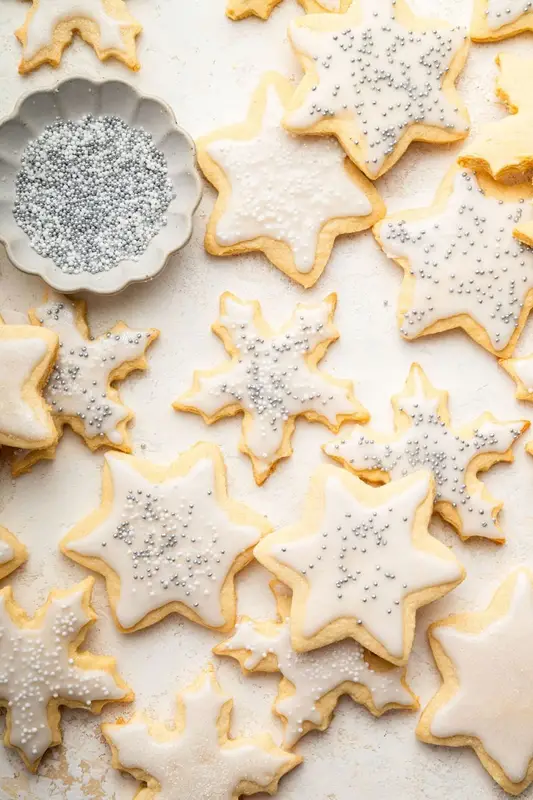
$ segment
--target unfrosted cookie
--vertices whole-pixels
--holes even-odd
[[[205,245],[208,252],[220,256],[259,250],[279,269],[306,288],[313,285],[321,275],[328,261],[337,235],[366,230],[385,215],[385,207],[376,189],[353,165],[335,140],[298,137],[284,130],[280,124],[293,92],[291,84],[278,73],[266,73],[253,97],[246,122],[214,132],[197,142],[199,163],[206,177],[220,193],[207,227]]]
[[[306,72],[290,103],[284,122],[288,129],[296,133],[337,136],[348,156],[368,177],[375,179],[390,169],[414,140],[445,143],[464,138],[469,131],[469,117],[455,88],[455,82],[465,62],[468,50],[468,37],[465,29],[452,27],[434,18],[425,20],[415,17],[405,0],[382,0],[378,3],[355,0],[346,14],[317,14],[297,19],[289,28],[290,41]]]
[[[463,540],[477,535],[501,543],[505,540],[498,523],[498,516],[503,504],[492,497],[477,476],[499,462],[513,460],[512,447],[517,438],[530,426],[527,420],[500,422],[487,412],[460,429],[452,429],[448,406],[448,393],[434,388],[419,365],[413,363],[403,391],[392,398],[395,428],[394,434],[383,434],[368,427],[355,426],[347,439],[341,436],[324,447],[325,452],[365,480],[378,484],[410,474],[422,468],[431,470],[436,483],[435,510],[456,529]]]
[[[60,295],[53,294],[40,306],[31,310],[29,315],[32,322],[59,336],[59,353],[45,390],[45,397],[50,407],[60,437],[66,424],[70,426],[84,441],[92,451],[104,446],[131,453],[131,445],[128,424],[133,418],[133,412],[122,404],[115,384],[125,378],[134,370],[144,370],[147,366],[145,355],[147,348],[160,335],[157,329],[133,330],[120,321],[109,332],[93,338],[88,328],[86,304],[82,301],[72,301]],[[41,459],[55,457],[56,444],[50,448],[36,452],[15,454],[12,464],[14,474],[21,474]]]
[[[178,696],[178,709],[175,726],[171,729],[160,723],[156,723],[139,713],[130,721],[102,725],[102,731],[112,750],[114,767],[127,772],[144,785],[134,797],[145,800],[238,800],[240,796],[266,792],[272,795],[277,790],[279,780],[302,761],[301,757],[277,747],[269,734],[261,734],[248,738],[230,738],[230,731],[233,701],[231,697],[223,693],[216,679],[213,667],[209,666],[190,687]]]
[[[526,322],[533,303],[533,254],[513,237],[513,230],[519,222],[533,218],[533,212],[525,200],[533,195],[532,186],[502,186],[488,176],[454,168],[446,176],[437,193],[434,205],[429,208],[399,212],[384,219],[374,229],[377,240],[387,256],[396,261],[405,273],[398,304],[398,321],[401,333],[407,340],[460,327],[476,342],[494,355],[505,357],[511,354]]]
[[[215,445],[200,443],[183,454],[169,467],[156,465],[146,460],[110,452],[105,457],[101,507],[72,529],[60,544],[63,554],[105,576],[110,603],[116,623],[123,632],[134,632],[157,622],[171,613],[179,613],[195,622],[216,630],[227,631],[234,626],[236,611],[235,575],[253,559],[253,547],[270,528],[264,517],[228,497],[224,462],[220,450]]]
[[[60,706],[85,709],[98,714],[106,704],[113,701],[130,702],[134,695],[116,673],[114,658],[96,655],[88,651],[79,652],[88,630],[97,617],[90,603],[94,580],[90,578],[66,591],[54,590],[32,619],[15,603],[10,586],[0,591],[0,707],[6,708],[7,716],[4,743],[18,750],[28,768],[35,773],[46,750],[61,743],[60,720]]]
[[[94,49],[98,57],[102,61],[112,57],[121,61],[133,70],[138,70],[140,65],[137,59],[135,39],[143,28],[129,12],[124,0],[32,0],[32,5],[28,12],[23,26],[16,31],[16,35],[23,48],[22,60],[19,65],[19,72],[23,74],[38,68],[44,63],[48,63],[55,67],[59,65],[63,51],[70,43],[76,31]]]
[[[57,432],[48,406],[43,398],[43,389],[49,375],[58,350],[58,337],[53,331],[39,330],[29,325],[12,325],[4,324],[0,316],[0,445],[31,450],[53,446],[57,441]]]
[[[391,709],[417,709],[419,704],[405,681],[405,670],[390,665],[352,641],[336,643],[309,653],[298,653],[292,648],[289,623],[291,601],[290,593],[284,585],[274,582],[270,584],[277,602],[278,620],[257,621],[247,617],[239,618],[232,636],[214,648],[214,654],[234,657],[240,664],[244,673],[261,672],[279,672],[281,676],[274,711],[284,722],[284,747],[293,747],[299,739],[311,730],[325,730],[329,725],[341,695],[349,695],[355,702],[364,705],[376,718]]]
[[[223,343],[231,359],[212,371],[195,371],[192,388],[174,403],[175,409],[199,414],[208,425],[243,412],[241,451],[250,457],[256,482],[259,486],[267,479],[281,459],[289,457],[292,453],[291,440],[297,416],[303,416],[312,421],[320,422],[336,433],[344,421],[364,422],[370,417],[354,396],[351,382],[334,378],[318,370],[318,363],[339,334],[333,323],[337,295],[331,294],[320,303],[309,305],[298,304],[290,320],[279,330],[273,330],[264,319],[259,301],[241,301],[229,292],[220,297],[220,319],[211,327]]]
[[[493,42],[508,38],[526,31],[533,30],[533,2],[529,0],[474,0],[474,7],[471,34],[472,39],[477,42]]]
[[[378,488],[372,487],[347,471],[323,464],[312,476],[302,518],[298,523],[272,533],[256,546],[254,553],[258,561],[293,590],[290,618],[292,643],[296,651],[307,651],[350,637],[380,657],[400,666],[407,662],[414,636],[416,610],[421,606],[440,598],[460,583],[466,574],[449,549],[427,533],[435,494],[432,473],[423,470]]]
[[[254,16],[264,20],[268,18],[273,10],[282,0],[227,0],[226,12],[228,17],[234,20],[239,20],[247,17]],[[325,12],[338,13],[346,11],[350,7],[351,0],[297,0],[307,13],[318,13]]]
[[[504,53],[495,58],[500,70],[496,85],[496,95],[505,104],[510,115],[485,125],[471,143],[467,145],[458,158],[459,164],[474,169],[489,172],[496,180],[515,179],[525,173],[529,174],[533,166],[533,146],[531,132],[533,125],[533,102],[530,89],[533,78],[533,59],[527,59],[515,53]]]
[[[422,714],[417,730],[420,739],[431,744],[458,747],[470,746],[494,780],[508,793],[518,795],[533,782],[533,694],[531,690],[531,676],[533,668],[533,575],[528,569],[520,569],[504,580],[485,611],[453,615],[430,626],[428,638],[444,683]]]

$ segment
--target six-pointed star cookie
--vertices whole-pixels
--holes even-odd
[[[383,220],[374,229],[377,240],[387,256],[394,260],[404,269],[405,275],[399,297],[398,318],[401,333],[407,340],[460,327],[487,351],[502,357],[510,355],[525,324],[533,303],[533,254],[513,237],[514,226],[521,220],[533,218],[533,211],[523,200],[533,194],[530,186],[502,186],[490,178],[453,167],[442,183],[433,206],[428,209],[400,212]]]
[[[200,414],[207,425],[242,412],[244,416],[240,449],[251,458],[256,483],[260,485],[267,479],[279,461],[292,453],[291,438],[298,415],[322,423],[337,433],[343,421],[363,422],[368,420],[368,414],[355,398],[351,382],[332,378],[318,369],[318,364],[330,344],[340,336],[332,321],[336,304],[336,295],[330,295],[323,302],[312,305],[298,304],[292,317],[282,329],[273,331],[263,317],[258,301],[245,302],[226,292],[220,299],[220,318],[212,329],[222,340],[232,360],[211,371],[195,372],[192,388],[173,404],[176,409]]]
[[[510,115],[483,127],[480,133],[471,143],[467,145],[458,158],[460,164],[469,168],[488,172],[496,179],[514,178],[530,171],[533,164],[533,146],[531,134],[533,123],[533,102],[530,89],[533,78],[533,59],[526,59],[518,54],[507,53],[498,55],[496,61],[500,70],[496,86],[496,93],[508,109]]]
[[[406,664],[412,646],[417,608],[443,596],[463,580],[465,573],[448,548],[428,534],[428,528],[434,501],[434,482],[430,472],[420,471],[378,488],[373,488],[345,470],[322,464],[312,477],[303,516],[300,522],[267,536],[254,550],[255,558],[293,590],[293,599],[290,616],[292,645],[297,651],[307,651],[350,637],[379,656],[397,665]]]
[[[101,507],[76,526],[61,543],[61,549],[70,558],[104,575],[113,612],[118,627],[125,632],[132,632],[156,623],[170,613],[179,613],[207,627],[228,632],[234,625],[236,609],[235,575],[253,559],[253,547],[270,528],[264,518],[228,497],[224,463],[220,450],[214,445],[201,443],[183,454],[169,467],[157,466],[145,460],[121,454],[109,453],[105,458]]]
[[[57,440],[57,432],[49,409],[42,396],[43,390],[58,349],[58,337],[54,332],[38,329],[29,325],[6,325],[0,316],[0,445],[33,449],[51,447]]]
[[[59,706],[84,709],[98,714],[106,704],[113,701],[129,702],[134,698],[132,693],[117,674],[114,659],[78,651],[96,617],[90,603],[94,580],[89,578],[67,591],[54,590],[32,619],[15,603],[10,586],[0,591],[0,706],[7,710],[5,743],[17,749],[29,770],[36,771],[40,761],[47,749],[61,742]]]
[[[296,136],[284,130],[281,121],[293,90],[290,83],[278,73],[267,73],[253,96],[247,122],[220,130],[198,141],[198,161],[205,175],[220,193],[207,227],[205,245],[208,252],[220,256],[259,250],[279,269],[305,287],[313,285],[323,272],[337,236],[367,229],[384,216],[385,208],[376,189],[354,166],[334,139],[314,139]]]
[[[464,64],[468,49],[468,38],[464,29],[449,27],[435,19],[423,20],[414,16],[405,0],[382,0],[379,4],[360,0],[355,0],[346,14],[315,14],[296,20],[289,28],[291,42],[307,73],[292,98],[285,120],[286,127],[296,133],[336,135],[351,160],[370,178],[377,178],[391,168],[414,140],[444,143],[464,138],[468,131],[468,115],[461,102],[454,84]]]
[[[252,738],[229,738],[233,700],[222,692],[216,680],[213,668],[209,666],[185,692],[178,696],[178,713],[174,730],[151,723],[144,715],[138,714],[130,721],[102,725],[102,731],[113,752],[113,767],[127,772],[147,786],[136,796],[151,800],[193,800],[236,800],[244,794],[249,795],[261,792],[274,793],[282,776],[299,764],[303,758],[278,748],[268,734],[257,735]]]
[[[111,57],[118,59],[135,71],[139,68],[135,41],[142,28],[128,11],[124,0],[32,0],[32,5],[28,12],[23,26],[15,32],[23,48],[22,59],[19,65],[19,73],[27,73],[46,63],[56,66],[60,63],[63,51],[70,43],[76,31],[89,44],[93,47],[99,59],[103,61]]]
[[[216,655],[230,656],[239,661],[244,673],[259,672],[278,672],[282,675],[273,711],[285,722],[284,746],[291,747],[310,730],[325,730],[329,725],[339,699],[344,694],[367,707],[374,716],[379,716],[391,709],[418,709],[417,700],[405,682],[405,670],[390,665],[352,641],[338,643],[307,653],[298,653],[292,648],[289,621],[291,600],[290,593],[283,584],[272,582],[271,587],[277,602],[278,620],[256,621],[247,617],[240,618],[231,637],[214,648]]]
[[[45,390],[45,397],[50,406],[60,436],[66,424],[80,435],[92,451],[104,446],[131,453],[128,424],[133,418],[133,412],[122,404],[115,384],[125,378],[134,370],[144,370],[147,366],[145,355],[147,348],[160,334],[156,329],[133,330],[120,321],[108,332],[96,338],[90,334],[86,319],[87,310],[84,301],[71,301],[61,295],[52,295],[40,306],[30,311],[30,318],[33,323],[59,335],[59,354]],[[54,458],[55,446],[49,449],[37,452],[15,454],[12,464],[14,474],[19,474],[43,458]]]
[[[418,364],[413,364],[403,391],[392,399],[395,421],[395,433],[391,435],[379,433],[367,427],[356,426],[348,438],[339,437],[324,447],[325,452],[365,480],[378,483],[404,476],[422,468],[431,470],[436,483],[435,510],[454,527],[463,539],[478,535],[501,543],[506,541],[496,520],[503,504],[492,497],[476,475],[499,462],[513,460],[512,446],[516,440],[529,426],[528,420],[499,422],[489,413],[485,413],[472,423],[458,430],[452,429],[448,408],[448,394],[433,387]]]
[[[488,772],[509,794],[518,795],[533,782],[533,695],[531,691],[531,676],[533,668],[533,574],[524,568],[510,575],[501,585],[488,608],[482,612],[455,615],[430,626],[429,637],[434,656],[443,679],[443,685],[422,714],[417,730],[418,737],[423,741],[436,745],[472,747]]]
[[[253,16],[257,17],[264,20],[268,18],[274,9],[282,0],[228,0],[226,8],[226,12],[229,17],[234,20],[238,20]],[[307,13],[313,13],[334,12],[338,13],[346,11],[350,7],[351,0],[297,0]]]
[[[526,31],[533,30],[533,2],[529,0],[474,0],[474,7],[471,32],[472,39],[477,42],[492,42],[508,38]]]

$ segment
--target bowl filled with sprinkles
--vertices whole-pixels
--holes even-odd
[[[178,126],[171,110],[160,100],[142,96],[130,85],[120,81],[94,82],[84,79],[70,79],[51,90],[35,92],[23,99],[10,117],[0,124],[0,234],[12,263],[24,272],[40,275],[50,286],[61,292],[89,291],[104,294],[118,292],[131,283],[151,279],[161,272],[171,255],[188,243],[192,230],[193,215],[201,195],[201,181],[196,168],[194,143],[188,134]]]

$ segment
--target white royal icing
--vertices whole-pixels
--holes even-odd
[[[266,471],[276,460],[276,455],[283,441],[286,422],[291,417],[314,410],[334,425],[339,415],[353,414],[356,409],[347,389],[334,384],[322,373],[309,369],[307,357],[320,343],[329,340],[334,330],[329,320],[332,308],[326,301],[309,307],[299,306],[289,326],[266,337],[257,327],[254,321],[255,306],[250,303],[238,303],[227,297],[225,304],[225,313],[219,321],[227,331],[238,354],[229,369],[203,378],[190,403],[210,417],[229,406],[237,404],[250,416],[243,433],[248,448]]]
[[[237,556],[255,544],[261,536],[259,530],[249,525],[238,525],[230,520],[227,513],[217,500],[215,492],[215,465],[209,457],[198,461],[188,474],[155,484],[145,478],[125,459],[106,454],[106,461],[111,473],[113,489],[113,502],[108,517],[86,536],[68,544],[68,550],[87,556],[98,556],[115,571],[120,580],[120,594],[116,607],[117,620],[125,628],[132,627],[152,611],[174,601],[179,601],[196,613],[208,626],[219,627],[224,624],[220,596],[224,582]]]
[[[150,332],[125,328],[121,331],[111,332],[94,339],[85,337],[77,327],[75,306],[69,300],[54,298],[37,308],[35,312],[43,326],[57,333],[60,340],[59,354],[45,391],[45,396],[56,418],[77,417],[83,421],[84,433],[88,439],[105,436],[112,443],[118,445],[124,441],[124,437],[116,426],[127,417],[129,412],[121,403],[109,397],[108,389],[111,373],[124,363],[136,360],[144,355],[149,342]]]
[[[328,477],[324,487],[324,508],[315,533],[299,539],[272,546],[271,554],[279,563],[287,565],[302,575],[308,584],[302,633],[307,638],[315,636],[322,628],[340,618],[355,618],[394,657],[402,657],[404,649],[404,600],[410,593],[458,580],[462,572],[456,560],[446,560],[416,547],[412,539],[415,512],[429,493],[429,473],[421,473],[419,478],[409,487],[380,506],[364,506],[347,490],[339,477]]]
[[[533,357],[531,356],[513,358],[511,362],[518,378],[524,385],[528,393],[533,394]]]
[[[435,503],[441,501],[451,503],[460,515],[463,535],[481,535],[488,538],[501,538],[492,516],[494,501],[483,496],[483,488],[480,484],[472,494],[466,489],[465,476],[472,459],[484,453],[505,453],[522,431],[517,423],[485,420],[474,428],[471,434],[462,436],[445,423],[439,415],[439,397],[426,394],[419,378],[415,373],[415,392],[399,398],[398,409],[409,417],[411,425],[396,438],[378,441],[363,427],[357,425],[349,439],[339,438],[325,447],[326,453],[334,457],[340,457],[356,471],[378,470],[388,473],[394,480],[421,469],[431,469],[436,483]]]
[[[336,30],[314,30],[302,23],[293,23],[290,28],[290,36],[296,50],[311,59],[318,74],[317,82],[301,107],[290,113],[287,118],[291,127],[305,129],[323,119],[337,119],[353,128],[352,140],[364,150],[361,160],[370,175],[377,175],[386,159],[393,151],[408,127],[416,123],[465,132],[467,126],[459,111],[442,91],[442,82],[455,56],[466,38],[466,31],[461,28],[412,32],[395,21],[393,0],[381,0],[380,4],[361,2],[363,20],[357,23],[352,12],[339,15]]]
[[[44,411],[31,405],[25,397],[23,390],[35,370],[47,356],[48,346],[42,337],[2,337],[1,332],[8,327],[0,326],[0,435],[15,437],[37,442],[50,437],[50,424]]]
[[[52,43],[56,27],[62,22],[79,17],[96,23],[99,28],[99,35],[100,47],[105,50],[110,49],[125,50],[125,44],[121,34],[122,28],[128,24],[115,19],[107,12],[104,0],[38,0],[37,6],[28,23],[24,53],[25,58],[31,60],[42,48],[49,47]]]
[[[523,14],[530,12],[533,8],[533,2],[530,0],[488,0],[486,15],[488,25],[491,30],[496,30],[503,26],[514,22],[520,18]]]
[[[248,619],[237,624],[234,635],[223,645],[225,650],[245,649],[250,653],[244,662],[246,669],[253,670],[270,652],[276,656],[280,673],[294,686],[294,694],[276,700],[275,709],[287,719],[284,737],[284,745],[291,748],[303,733],[303,725],[307,720],[318,727],[324,719],[315,705],[322,697],[345,682],[364,685],[369,689],[375,706],[380,709],[391,703],[410,706],[414,701],[401,682],[402,671],[396,668],[381,672],[373,671],[365,661],[363,647],[350,640],[306,653],[297,653],[292,649],[289,622],[276,625],[276,634],[271,636],[261,633],[258,624]]]
[[[82,668],[76,664],[76,656],[72,657],[69,648],[78,637],[81,629],[91,621],[83,607],[84,590],[80,590],[65,597],[53,599],[39,628],[18,627],[7,613],[4,596],[0,596],[0,701],[6,702],[10,716],[9,742],[21,750],[31,763],[39,759],[51,744],[52,736],[48,714],[50,701],[78,702],[89,708],[94,701],[121,699],[126,694],[116,683],[112,675],[104,670]]]
[[[291,248],[296,268],[301,273],[308,273],[314,266],[319,235],[323,225],[332,219],[365,216],[371,213],[372,206],[366,195],[352,180],[344,167],[345,154],[334,140],[305,139],[287,133],[281,126],[284,110],[276,89],[271,84],[267,90],[267,100],[259,133],[251,139],[243,140],[232,139],[215,141],[208,145],[207,152],[223,169],[232,188],[224,213],[216,225],[216,238],[219,244],[226,246],[264,236],[285,242]]]
[[[457,689],[449,701],[438,709],[430,724],[431,735],[442,738],[458,735],[477,737],[490,757],[500,764],[510,781],[518,783],[525,779],[530,760],[533,756],[533,695],[531,691],[531,676],[533,669],[533,590],[526,573],[518,573],[508,611],[500,618],[496,619],[478,633],[457,630],[452,626],[436,627],[431,634],[442,646],[453,663],[457,678]]]
[[[117,750],[120,764],[125,769],[141,769],[159,783],[157,800],[229,800],[237,796],[237,789],[242,782],[248,781],[265,788],[276,779],[287,763],[288,755],[263,748],[251,740],[241,739],[235,744],[222,738],[228,731],[216,729],[223,706],[231,698],[216,691],[212,682],[206,678],[200,687],[181,696],[186,725],[180,734],[172,734],[162,742],[153,738],[145,721],[137,718],[125,725],[106,725],[106,736]]]
[[[14,552],[11,546],[5,542],[0,540],[0,564],[7,564],[10,560],[14,558]],[[1,528],[0,530],[0,536],[1,534]]]
[[[463,171],[456,174],[452,193],[444,210],[425,219],[383,223],[379,233],[388,257],[408,259],[411,273],[415,280],[411,308],[405,313],[401,332],[408,337],[416,336],[437,321],[466,313],[485,329],[495,350],[501,350],[508,344],[517,326],[524,298],[533,285],[533,253],[513,237],[513,229],[530,211],[523,202],[504,202],[481,192],[474,173]]]

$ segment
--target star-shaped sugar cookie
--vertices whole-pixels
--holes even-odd
[[[234,20],[240,20],[249,17],[254,16],[264,20],[268,18],[274,9],[282,0],[227,0],[226,12],[228,17]],[[351,0],[297,0],[307,13],[322,13],[326,12],[335,13],[341,13],[347,10],[351,4]]]
[[[468,50],[468,38],[466,30],[449,26],[435,19],[422,20],[413,14],[406,0],[382,0],[378,3],[355,0],[346,14],[317,14],[297,19],[289,28],[290,41],[306,72],[290,103],[284,122],[288,129],[296,133],[336,136],[352,161],[371,179],[376,179],[390,169],[404,153],[411,142],[416,140],[445,143],[464,138],[469,130],[469,118],[455,88],[455,82],[465,62]]]
[[[494,780],[509,794],[520,795],[533,781],[533,695],[531,691],[531,676],[533,668],[533,573],[521,568],[503,581],[486,611],[454,615],[429,627],[429,638],[432,650],[444,683],[422,714],[416,733],[422,741],[437,745],[456,747],[470,746]]]
[[[376,718],[391,709],[418,709],[417,700],[405,682],[405,670],[394,667],[350,640],[330,645],[308,653],[298,653],[292,648],[289,622],[291,598],[285,585],[274,582],[271,586],[277,602],[278,620],[256,621],[247,617],[240,618],[231,637],[214,648],[216,655],[230,656],[239,661],[244,672],[280,672],[281,678],[274,710],[284,723],[284,746],[291,748],[303,736],[311,730],[325,730],[329,725],[339,699],[345,694],[366,707]]]
[[[253,547],[270,529],[265,517],[228,498],[224,462],[220,451],[215,445],[200,443],[187,451],[168,467],[156,465],[140,458],[109,452],[105,457],[101,507],[73,528],[61,543],[61,551],[72,559],[104,576],[115,621],[123,632],[132,632],[156,623],[171,613],[178,613],[204,626],[222,631],[232,630],[236,614],[235,575],[253,559]]]
[[[463,580],[464,571],[449,549],[427,533],[434,500],[434,481],[430,472],[423,470],[378,488],[372,487],[347,471],[323,464],[313,475],[302,518],[298,523],[271,534],[256,546],[254,553],[257,560],[293,591],[290,619],[292,644],[295,650],[304,652],[350,637],[377,655],[399,666],[406,664],[412,646],[417,608],[443,596]]]
[[[533,2],[529,0],[474,0],[474,6],[471,33],[472,39],[477,42],[493,42],[508,38],[526,31],[533,31]]]
[[[174,403],[175,409],[199,414],[209,424],[240,413],[244,414],[240,450],[251,458],[256,484],[261,485],[273,471],[280,460],[292,455],[291,440],[297,416],[303,416],[312,421],[318,421],[337,433],[343,421],[365,422],[370,417],[354,396],[351,382],[332,378],[318,369],[318,364],[330,344],[338,338],[339,334],[333,323],[337,295],[329,295],[323,302],[311,305],[298,304],[292,317],[284,327],[274,332],[265,320],[259,303],[243,301],[226,292],[220,298],[220,317],[212,329],[222,341],[231,359],[212,371],[198,371],[194,375],[192,388]]]
[[[513,179],[530,172],[533,165],[533,144],[531,140],[531,131],[533,124],[533,101],[529,88],[533,79],[533,59],[527,59],[515,53],[504,53],[495,58],[500,70],[496,85],[496,94],[509,110],[509,116],[486,125],[460,155],[458,160],[461,165],[472,169],[485,171],[497,180]]]
[[[199,163],[206,177],[220,193],[207,227],[205,245],[208,252],[220,256],[259,250],[279,269],[306,288],[313,285],[321,275],[328,261],[337,235],[366,230],[385,215],[385,207],[376,189],[353,165],[333,137],[321,139],[297,136],[284,130],[281,122],[293,91],[291,84],[278,73],[266,73],[253,97],[246,122],[216,132],[197,141]]]
[[[33,450],[53,446],[57,440],[57,432],[48,406],[43,398],[43,390],[58,350],[58,337],[53,331],[39,330],[29,325],[14,325],[4,324],[0,316],[0,446],[20,447]]]
[[[112,57],[121,61],[132,70],[138,70],[140,66],[136,54],[136,38],[143,28],[129,12],[125,0],[31,0],[32,4],[27,14],[24,24],[16,31],[16,35],[22,46],[23,51],[19,69],[22,74],[28,73],[47,62],[55,67],[59,65],[63,51],[71,42],[75,33],[79,34],[87,43],[93,47],[99,59],[103,61]]]
[[[86,320],[87,310],[83,301],[72,301],[60,295],[53,294],[40,306],[29,312],[32,323],[59,336],[59,354],[45,390],[45,397],[50,406],[60,437],[66,424],[81,436],[92,452],[103,446],[131,453],[131,444],[128,426],[134,416],[132,411],[122,404],[115,384],[125,378],[134,370],[144,370],[147,366],[145,355],[147,349],[160,333],[155,329],[141,330],[131,329],[122,322],[117,323],[110,331],[98,337],[91,336]],[[14,474],[20,474],[43,458],[54,458],[56,445],[46,451],[15,454],[12,464]]]
[[[164,800],[197,798],[201,800],[236,800],[243,795],[249,795],[261,792],[275,793],[280,779],[302,761],[301,757],[283,750],[275,745],[270,735],[260,734],[250,738],[229,738],[233,703],[232,698],[223,693],[216,679],[213,667],[209,666],[185,692],[178,696],[178,711],[174,729],[152,722],[142,714],[137,714],[128,722],[102,725],[102,731],[112,750],[114,768],[128,772],[145,786],[136,796],[145,800]]]
[[[114,659],[79,650],[90,627],[97,618],[90,604],[94,580],[89,578],[67,591],[54,590],[32,619],[15,603],[10,586],[0,591],[0,704],[7,712],[5,743],[17,749],[29,770],[35,772],[47,749],[61,742],[59,706],[84,709],[98,714],[106,704],[113,701],[129,702],[134,698],[132,693],[117,674]]]
[[[452,428],[448,407],[448,394],[433,387],[418,364],[413,364],[403,391],[392,399],[395,423],[395,434],[378,433],[369,427],[355,426],[348,437],[339,437],[324,447],[324,451],[363,479],[378,484],[410,474],[420,469],[430,469],[436,482],[435,510],[456,529],[463,540],[476,535],[501,543],[505,541],[497,519],[503,504],[494,499],[476,475],[499,462],[513,460],[512,447],[517,438],[530,426],[527,420],[499,422],[489,413],[485,413],[471,423],[458,430]]]
[[[4,579],[26,561],[27,555],[26,547],[11,533],[4,527],[0,525],[0,580]]]
[[[533,195],[531,186],[507,186],[497,183],[489,177],[453,167],[445,178],[438,191],[434,205],[427,209],[400,212],[384,219],[374,229],[377,240],[387,256],[396,261],[405,273],[398,304],[398,320],[401,333],[407,340],[460,327],[476,342],[494,355],[505,357],[511,354],[526,322],[533,303],[533,253],[513,237],[513,230],[520,221],[533,219],[533,211],[525,200]]]

